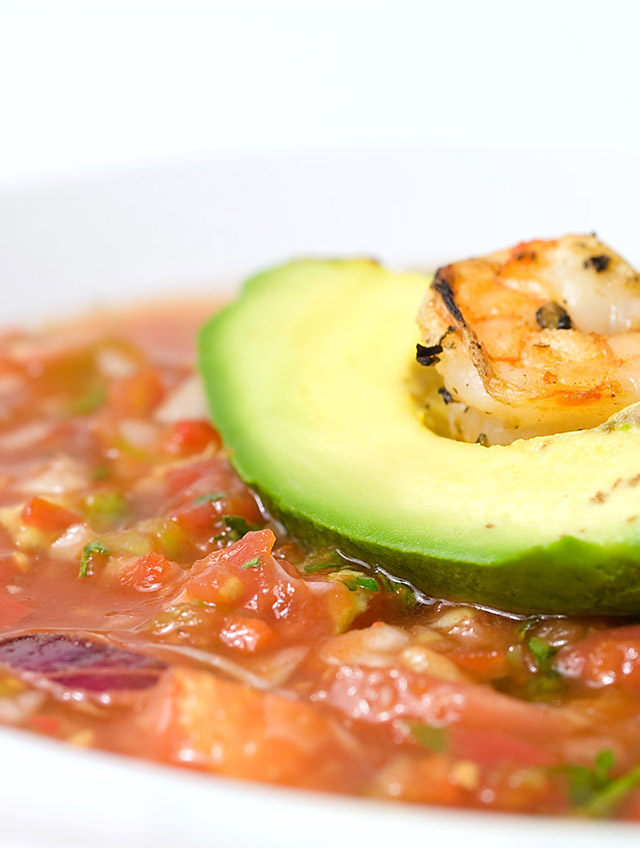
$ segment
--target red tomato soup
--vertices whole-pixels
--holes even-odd
[[[335,548],[304,549],[264,513],[256,497],[235,474],[209,421],[194,364],[194,334],[213,306],[199,303],[190,306],[139,310],[38,332],[9,331],[0,336],[0,722],[80,746],[93,747],[214,774],[410,803],[545,814],[640,819],[640,626],[630,621],[553,617],[514,617],[423,596],[380,571],[345,559]]]

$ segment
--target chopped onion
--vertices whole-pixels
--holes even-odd
[[[23,722],[35,713],[42,705],[46,698],[45,693],[34,690],[26,690],[12,697],[0,697],[0,723],[7,724],[17,724]]]
[[[0,436],[0,450],[11,451],[20,450],[35,444],[41,441],[51,433],[55,425],[51,422],[37,420],[18,428],[10,431]]]
[[[52,559],[61,560],[72,559],[79,556],[83,548],[90,542],[94,535],[92,531],[86,524],[78,523],[70,526],[54,541],[50,548],[49,553]]]
[[[104,376],[114,379],[124,378],[132,376],[136,371],[138,367],[135,361],[121,352],[112,348],[107,348],[99,351],[96,357],[96,364],[99,370]]]
[[[148,449],[153,447],[157,438],[157,429],[152,425],[145,421],[137,419],[124,419],[119,426],[119,430],[122,437],[129,445],[144,449]]]
[[[322,660],[330,665],[365,665],[371,667],[387,667],[396,663],[396,654],[410,644],[410,637],[408,633],[399,627],[379,623],[364,629],[349,631],[327,641],[321,648],[319,653]]]
[[[193,375],[181,383],[163,402],[156,410],[154,418],[163,423],[172,423],[187,419],[194,420],[207,418],[209,413],[202,380],[199,375]]]
[[[19,489],[25,493],[44,494],[60,494],[80,490],[89,485],[89,476],[84,465],[71,457],[60,455],[47,464],[41,472],[21,482]]]

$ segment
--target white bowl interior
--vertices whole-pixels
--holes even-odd
[[[44,183],[13,190],[0,197],[0,267],[4,288],[3,323],[36,320],[92,305],[200,290],[224,290],[259,267],[300,255],[371,255],[400,266],[431,265],[507,245],[523,239],[594,230],[632,261],[640,259],[636,206],[640,187],[638,160],[628,153],[533,149],[432,148],[376,151],[233,156],[125,172],[93,174],[64,184]],[[375,804],[216,780],[90,752],[77,752],[38,738],[2,730],[4,782],[0,800],[0,842],[18,848],[126,845],[234,846],[238,848],[350,846],[360,839],[372,848],[394,844],[459,843],[472,837],[476,846],[600,846],[605,840],[620,846],[637,844],[637,831],[622,825],[540,820]]]

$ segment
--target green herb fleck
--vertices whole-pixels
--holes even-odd
[[[359,588],[375,592],[379,592],[379,586],[377,582],[374,578],[358,572],[351,571],[349,572],[337,572],[336,576],[338,580],[344,584],[350,591],[355,592]]]
[[[612,751],[604,750],[596,756],[593,768],[571,765],[554,769],[555,772],[567,778],[570,799],[575,812],[579,815],[594,817],[604,817],[613,813],[617,804],[623,799],[624,795],[640,783],[640,765],[636,766],[624,775],[615,778],[610,775],[616,762]]]
[[[82,550],[80,566],[78,576],[81,577],[87,577],[88,569],[90,563],[91,557],[94,553],[109,556],[110,552],[108,548],[99,542],[94,541],[87,544]]]
[[[105,479],[110,475],[109,466],[105,463],[101,463],[94,468],[92,475],[92,479],[95,481],[101,481]]]
[[[207,494],[197,497],[192,501],[193,505],[201,505],[206,503],[215,502],[222,500],[229,492],[219,492],[215,493]]]
[[[379,590],[379,586],[376,580],[372,577],[364,575],[357,575],[355,578],[356,584],[361,588],[371,591],[378,592]]]
[[[96,411],[103,406],[107,396],[107,390],[106,385],[99,385],[88,390],[87,392],[71,401],[68,406],[68,411],[73,415],[87,415]]]
[[[640,784],[640,765],[638,765],[617,779],[607,778],[607,783],[576,811],[580,814],[599,818],[612,815],[618,805],[627,793]],[[613,764],[613,756],[611,752],[605,751],[600,754],[596,760],[596,771],[598,767],[598,762],[605,755],[609,756],[611,764],[606,770],[607,774]]]
[[[127,502],[125,496],[117,492],[97,492],[87,496],[84,501],[84,509],[89,521],[96,530],[103,531],[109,529],[123,517],[127,510]]]
[[[448,746],[448,738],[446,729],[435,727],[424,722],[418,721],[408,721],[406,725],[413,738],[422,746],[435,753],[441,753],[446,751]]]
[[[415,589],[405,582],[392,578],[382,570],[377,569],[375,573],[376,579],[382,591],[395,595],[395,599],[403,608],[407,609],[415,607],[418,602],[418,597]]]
[[[534,635],[529,637],[525,640],[525,644],[535,659],[538,670],[542,673],[554,673],[553,667],[553,661],[560,648],[550,645],[547,641]]]
[[[257,530],[261,529],[261,525],[249,522],[242,516],[232,515],[224,515],[223,519],[228,529],[227,538],[233,541],[236,541],[243,537],[246,533],[252,530]]]
[[[341,558],[337,551],[331,551],[326,555],[319,559],[315,556],[310,557],[307,562],[303,565],[302,569],[304,573],[313,573],[319,571],[330,569],[334,571],[350,567],[349,564]]]
[[[261,561],[259,557],[256,557],[244,563],[241,567],[243,569],[248,569],[255,568],[261,565]]]

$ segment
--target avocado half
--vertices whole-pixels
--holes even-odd
[[[394,273],[369,260],[295,262],[252,278],[236,301],[214,316],[201,332],[199,359],[214,423],[219,427],[235,468],[292,533],[306,542],[335,544],[347,553],[407,580],[427,594],[523,613],[631,614],[640,612],[640,432],[634,407],[595,429],[517,441],[509,445],[487,447],[455,441],[428,430],[410,389],[416,339],[415,314],[432,278],[422,273]]]

